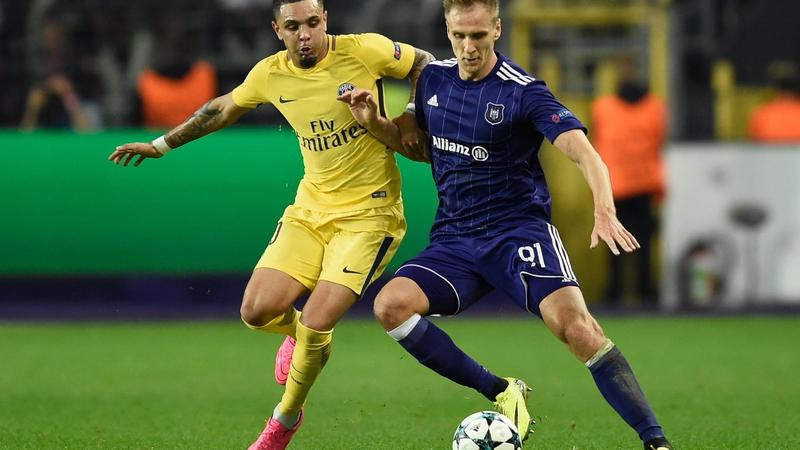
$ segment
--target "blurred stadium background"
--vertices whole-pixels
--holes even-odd
[[[243,117],[239,124],[134,170],[115,166],[105,159],[118,143],[154,138],[170,125],[154,97],[176,95],[188,115],[210,96],[231,91],[257,60],[282,48],[270,27],[272,0],[1,0],[0,11],[0,448],[244,448],[278,391],[271,388],[267,402],[259,377],[269,380],[271,353],[279,340],[255,335],[236,325],[243,286],[285,206],[291,202],[303,169],[294,134],[273,108],[265,106]],[[669,104],[669,138],[664,150],[667,184],[652,264],[660,295],[655,310],[630,293],[614,308],[603,303],[609,251],[587,248],[592,225],[591,196],[576,168],[550,146],[541,151],[554,195],[554,216],[590,305],[635,355],[631,359],[679,448],[800,448],[797,436],[798,413],[787,408],[800,400],[800,387],[790,376],[798,367],[800,292],[800,141],[775,144],[752,139],[748,123],[755,108],[775,96],[775,79],[796,78],[800,54],[800,2],[786,0],[511,0],[502,2],[504,34],[498,47],[549,86],[592,129],[591,102],[616,89],[620,58],[631,60],[652,90]],[[586,378],[539,326],[524,325],[513,306],[495,296],[468,313],[467,326],[447,325],[489,363],[505,367],[509,350],[480,343],[481,330],[531,338],[535,351],[510,365],[542,386],[540,433],[530,448],[624,448],[627,434],[593,392]],[[438,404],[401,404],[411,414],[395,427],[363,413],[387,408],[385,401],[364,406],[349,398],[350,433],[362,436],[358,444],[326,440],[323,425],[309,425],[295,448],[447,448],[449,428],[482,403],[455,389],[407,361],[369,318],[374,286],[343,324],[343,341],[331,363],[373,337],[384,344],[361,353],[416,377],[395,381],[409,390],[423,389]],[[444,29],[441,0],[325,0],[331,34],[377,31],[447,58],[451,53]],[[424,247],[437,202],[428,167],[401,160],[409,232],[390,269]],[[546,390],[569,385],[552,371],[540,372],[554,357],[597,404],[569,392],[564,399]],[[408,86],[398,82],[388,86],[389,111],[402,112]],[[385,391],[372,379],[367,385],[345,372],[340,379],[379,398]],[[319,404],[337,402],[333,381],[318,386]],[[173,92],[147,83],[154,78],[187,81]],[[135,434],[114,418],[122,409],[137,418]],[[409,419],[430,420],[422,435],[409,440],[402,431],[420,426]],[[193,428],[178,432],[193,410],[206,412]],[[513,324],[506,329],[482,316],[499,312]],[[169,382],[190,380],[203,372],[194,389]],[[704,372],[695,366],[706,360],[715,367]],[[197,403],[198,390],[215,404]],[[767,389],[759,373],[775,378]],[[717,430],[710,437],[703,420]]]

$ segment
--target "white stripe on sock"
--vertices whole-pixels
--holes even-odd
[[[273,412],[273,417],[279,422],[287,429],[292,429],[297,423],[300,417],[300,413],[292,416],[282,413],[280,409],[280,403],[275,408]]]
[[[614,348],[615,344],[611,340],[607,338],[605,342],[589,360],[585,363],[586,367],[591,368],[593,365]]]
[[[388,332],[389,335],[397,341],[399,341],[407,337],[417,324],[422,318],[422,316],[418,314],[414,314],[402,324],[394,329]]]

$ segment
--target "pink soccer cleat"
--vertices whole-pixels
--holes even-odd
[[[287,381],[290,370],[293,353],[296,344],[296,340],[288,335],[277,352],[275,360],[275,380],[280,385],[285,385]]]
[[[300,417],[296,425],[290,429],[285,428],[279,421],[272,417],[268,420],[265,428],[258,438],[247,450],[285,450],[292,438],[303,422],[304,417],[304,413],[301,409]]]

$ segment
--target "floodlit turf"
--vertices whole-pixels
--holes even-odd
[[[249,331],[238,323],[198,323],[32,325],[0,324],[0,449],[243,449],[257,436],[282,391],[272,380],[273,355],[282,338]],[[800,318],[638,318],[602,319],[606,330],[629,357],[662,423],[678,449],[800,449],[800,357]],[[307,420],[290,449],[450,449],[452,432],[463,417],[490,406],[480,395],[439,378],[408,356],[370,320],[349,320],[336,329],[333,355],[307,404]],[[636,437],[601,399],[588,373],[537,321],[449,319],[437,321],[467,350],[500,375],[522,377],[534,387],[531,405],[539,424],[526,449],[641,449]]]

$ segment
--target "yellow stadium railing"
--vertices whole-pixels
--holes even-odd
[[[567,89],[563,84],[564,56],[550,51],[536,52],[535,31],[537,27],[556,27],[560,29],[639,27],[646,30],[647,41],[644,51],[651,90],[662,98],[669,99],[669,0],[516,0],[511,7],[511,55],[516,62],[529,71],[536,65],[535,76],[546,81],[558,98],[590,127],[591,103],[597,96],[613,92],[617,83],[617,66],[614,59],[598,57],[595,70],[589,81],[591,92]],[[605,285],[608,250],[589,250],[588,245],[593,223],[591,194],[578,169],[550,145],[545,145],[540,156],[554,197],[554,222],[562,231],[573,265],[580,277],[584,293],[589,301],[600,299]],[[653,274],[657,280],[660,272],[658,251],[654,251]]]
[[[748,123],[750,115],[757,106],[769,99],[773,92],[772,88],[761,86],[744,86],[736,84],[735,73],[733,65],[729,60],[719,60],[714,65],[712,71],[712,88],[714,92],[714,120],[715,132],[717,139],[726,140],[743,140],[747,138]]]

